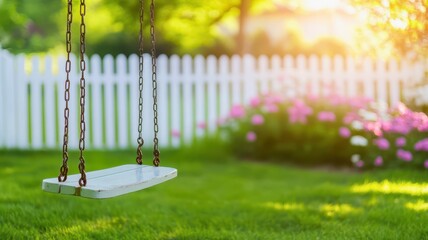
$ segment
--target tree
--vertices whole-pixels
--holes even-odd
[[[398,54],[403,55],[410,53],[418,54],[426,57],[428,54],[428,0],[414,0],[410,1],[396,0],[352,0],[353,4],[358,7],[359,10],[367,13],[368,18],[367,19],[372,34],[383,40],[383,42],[391,44]],[[380,46],[374,46],[373,51]]]
[[[261,6],[272,5],[271,1],[256,0],[202,1],[198,0],[156,0],[156,19],[157,45],[160,53],[195,54],[217,54],[238,52],[238,48],[246,45],[247,37],[244,30],[247,17],[257,11]],[[48,4],[43,0],[34,0],[30,1],[20,0],[0,0],[0,44],[14,52],[42,52],[54,49],[63,49],[64,44],[66,1],[55,1]],[[103,0],[92,0],[86,2],[87,6],[86,24],[87,36],[87,55],[97,53],[101,55],[110,54],[116,55],[122,53],[128,55],[136,52],[137,47],[139,23],[139,1]],[[73,44],[78,42],[79,22],[79,0],[74,0]],[[148,12],[150,1],[145,0],[145,47],[148,52],[150,44],[148,36],[149,28],[149,16]],[[240,18],[241,11],[243,11],[242,17]],[[74,46],[73,51],[78,49]]]
[[[40,52],[45,51],[55,46],[59,43],[58,24],[60,10],[64,4],[58,1],[54,1],[47,3],[43,0],[34,0],[30,1],[20,0],[9,0],[7,1],[0,1],[0,42],[3,48],[7,48],[13,52]]]

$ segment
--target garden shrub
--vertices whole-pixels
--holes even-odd
[[[233,106],[229,115],[221,124],[221,128],[233,153],[242,158],[250,158],[263,161],[268,160],[275,160],[295,163],[303,165],[321,165],[349,166],[354,165],[361,168],[407,166],[428,167],[428,142],[428,117],[423,113],[417,113],[413,112],[401,104],[396,108],[388,110],[383,106],[361,97],[347,98],[336,96],[331,96],[322,98],[313,96],[302,98],[286,99],[278,95],[270,94],[253,98],[248,105],[237,105]]]

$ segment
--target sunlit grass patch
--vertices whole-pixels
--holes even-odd
[[[361,211],[361,209],[356,208],[352,206],[349,204],[325,204],[321,206],[321,210],[325,215],[329,217],[340,216],[357,213]]]
[[[405,194],[415,196],[423,196],[428,195],[428,183],[423,183],[401,182],[394,182],[386,180],[380,182],[369,182],[362,184],[356,184],[351,187],[351,191],[357,193],[367,193],[371,192],[375,193],[394,194]]]
[[[417,202],[409,202],[405,204],[405,207],[412,210],[419,212],[422,211],[428,211],[428,202],[426,202],[422,200],[418,200]]]
[[[303,204],[295,203],[286,203],[272,202],[268,202],[262,205],[264,206],[264,207],[277,210],[284,211],[302,210],[304,209],[304,205]]]

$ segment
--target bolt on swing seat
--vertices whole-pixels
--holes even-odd
[[[177,176],[177,169],[168,167],[159,167],[160,162],[158,146],[157,101],[156,56],[156,52],[154,30],[154,0],[151,1],[150,10],[150,28],[152,47],[151,51],[152,59],[152,79],[153,95],[154,127],[154,135],[153,166],[142,165],[142,147],[144,142],[142,136],[142,120],[143,100],[142,96],[143,84],[143,1],[140,0],[140,21],[139,44],[139,122],[138,130],[139,134],[137,141],[138,145],[137,152],[136,164],[128,164],[101,170],[85,172],[85,160],[83,156],[83,152],[85,148],[85,130],[86,126],[85,121],[85,73],[86,65],[84,57],[86,48],[85,43],[85,32],[86,30],[84,20],[86,9],[85,0],[81,0],[80,7],[81,22],[80,27],[80,69],[81,73],[80,84],[80,139],[79,144],[80,154],[80,158],[79,168],[80,174],[76,174],[67,176],[68,170],[68,126],[69,110],[68,106],[70,81],[69,77],[71,68],[70,54],[71,48],[72,0],[68,0],[67,28],[66,39],[67,59],[65,68],[66,72],[65,89],[64,129],[63,150],[63,163],[60,169],[60,173],[58,177],[45,179],[42,182],[42,189],[47,192],[78,196],[89,198],[109,198],[141,190],[166,181],[171,179]]]

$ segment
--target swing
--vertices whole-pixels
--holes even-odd
[[[71,63],[70,59],[71,47],[72,0],[68,0],[66,43],[67,57],[65,68],[66,73],[65,90],[64,126],[62,164],[60,170],[59,177],[44,179],[42,183],[42,189],[47,192],[78,196],[89,198],[109,198],[144,189],[171,179],[177,176],[177,169],[166,167],[160,167],[160,155],[157,136],[158,130],[157,97],[156,54],[156,50],[154,28],[154,0],[151,1],[150,8],[150,32],[152,48],[151,49],[153,104],[154,118],[154,135],[153,166],[142,165],[142,148],[144,141],[142,137],[143,105],[143,0],[140,0],[140,11],[139,52],[139,117],[136,164],[128,164],[111,168],[89,172],[85,173],[85,159],[83,155],[85,148],[85,132],[86,128],[85,119],[85,76],[86,64],[84,56],[86,48],[85,43],[85,32],[86,34],[85,19],[86,9],[85,0],[80,0],[80,14],[81,18],[80,29],[80,69],[81,73],[80,84],[80,135],[79,146],[80,154],[78,167],[80,174],[76,174],[68,176],[68,155],[69,109],[70,77]]]

